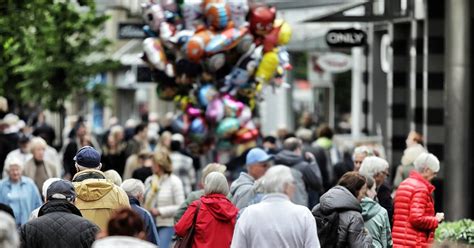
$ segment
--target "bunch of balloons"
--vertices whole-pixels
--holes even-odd
[[[145,22],[144,31],[148,37],[143,42],[144,55],[143,59],[152,69],[154,80],[158,83],[157,94],[162,99],[176,102],[181,110],[174,119],[173,128],[196,142],[202,142],[214,132],[221,141],[231,144],[245,143],[258,137],[258,129],[252,120],[252,114],[263,87],[267,85],[279,86],[274,77],[283,77],[285,72],[291,69],[288,53],[284,46],[291,40],[291,28],[284,20],[276,19],[276,8],[262,4],[249,5],[247,0],[185,0],[179,3],[172,0],[156,0],[142,5],[143,17]]]

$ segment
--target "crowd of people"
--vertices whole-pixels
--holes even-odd
[[[75,124],[62,148],[55,150],[50,127],[42,116],[40,130],[20,124],[20,120],[8,113],[0,123],[0,134],[2,177],[0,184],[0,247],[167,247],[345,247],[426,247],[433,242],[434,231],[444,218],[444,213],[435,213],[432,195],[434,188],[430,182],[440,170],[439,160],[423,147],[421,135],[413,131],[407,138],[407,148],[394,176],[390,177],[390,166],[378,150],[368,146],[355,147],[350,154],[342,153],[333,142],[333,132],[327,125],[315,132],[298,130],[295,134],[283,131],[277,135],[262,137],[225,165],[206,158],[195,144],[189,144],[187,138],[166,126],[157,127],[155,122],[122,126],[115,124],[102,135],[92,135],[82,119]]]

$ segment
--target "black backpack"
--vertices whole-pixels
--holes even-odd
[[[321,247],[328,248],[337,248],[338,237],[339,215],[338,211],[334,211],[328,214],[321,212],[320,208],[315,208],[312,212],[317,224],[317,232],[319,240]]]

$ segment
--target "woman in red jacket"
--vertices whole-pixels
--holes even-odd
[[[175,226],[176,234],[181,237],[185,236],[192,225],[195,212],[198,211],[196,221],[195,230],[192,247],[230,247],[231,243],[238,210],[226,197],[229,192],[229,188],[228,183],[225,177],[222,173],[212,172],[205,178],[204,192],[204,196],[192,203],[179,221]]]
[[[394,247],[428,247],[433,241],[434,232],[438,225],[444,218],[444,213],[435,213],[432,195],[435,188],[430,182],[436,175],[440,167],[438,159],[432,154],[426,153],[421,153],[414,162],[415,170],[411,172],[409,178],[405,179],[400,185],[396,193],[395,198],[392,235]]]

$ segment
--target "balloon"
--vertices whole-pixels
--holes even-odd
[[[209,121],[213,122],[217,122],[221,120],[224,116],[224,106],[223,102],[219,99],[216,98],[209,103],[206,110],[206,117]]]
[[[156,32],[153,31],[149,25],[144,25],[143,28],[143,30],[147,37],[156,37],[158,36]]]
[[[189,117],[183,114],[180,115],[173,119],[172,124],[172,129],[176,132],[178,132],[182,134],[186,134],[189,128]]]
[[[185,28],[189,30],[195,30],[197,26],[202,26],[205,24],[204,23],[200,17],[202,14],[202,1],[200,0],[185,0],[183,4],[182,3],[181,11],[183,16]]]
[[[154,68],[164,71],[167,61],[164,52],[163,48],[159,39],[148,37],[150,38],[146,38],[143,42],[143,48],[146,55],[146,60],[152,64]]]
[[[204,29],[197,32],[191,37],[186,45],[186,54],[189,60],[193,61],[194,62],[199,63],[201,58],[204,56],[205,52],[205,48],[207,44],[213,36],[212,32],[208,30]]]
[[[239,144],[246,143],[250,141],[255,140],[258,136],[259,132],[258,129],[251,129],[243,128],[241,129],[235,133],[234,138],[234,142]]]
[[[186,112],[191,118],[195,118],[201,115],[201,110],[198,108],[190,106],[188,106],[186,110]]]
[[[232,20],[235,26],[236,27],[240,27],[246,25],[247,21],[246,22],[246,17],[249,10],[249,6],[248,5],[247,0],[227,0],[231,13]]]
[[[141,5],[142,9],[143,15],[142,14],[144,20],[151,28],[154,32],[159,32],[160,27],[161,23],[165,21],[165,20],[164,12],[162,8],[159,4],[148,3],[146,3]]]
[[[177,13],[176,12],[178,11],[178,7],[175,1],[173,0],[161,0],[160,3],[164,10]]]
[[[241,102],[234,99],[228,95],[225,95],[223,99],[225,110],[225,116],[230,117],[237,117],[240,113],[244,107],[244,104]]]
[[[252,113],[251,109],[248,106],[244,106],[239,116],[238,115],[238,119],[239,121],[241,126],[245,125],[252,117]]]
[[[219,70],[224,66],[226,62],[226,58],[224,54],[223,53],[219,53],[219,54],[212,55],[206,62],[207,67],[210,72],[215,72]]]
[[[206,108],[209,103],[211,101],[216,97],[217,93],[217,92],[213,86],[209,84],[201,87],[198,91],[198,100],[200,105]]]
[[[273,23],[275,19],[276,15],[276,10],[274,7],[270,7],[263,5],[256,5],[250,9],[249,16],[249,24],[250,30],[254,35],[259,36],[263,36],[269,33],[273,28]]]
[[[241,40],[248,31],[248,27],[243,27],[239,29],[235,28],[229,28],[218,34],[211,39],[207,45],[205,49],[206,53],[211,54],[217,53],[223,51],[229,50],[235,47]]]
[[[227,117],[220,121],[218,125],[216,130],[216,134],[220,137],[228,137],[235,133],[235,132],[239,130],[240,125],[238,119],[230,117]]]
[[[279,29],[278,44],[280,46],[288,44],[291,38],[292,32],[291,26],[286,22],[283,20],[279,19],[275,21],[275,26],[280,28]]]
[[[266,83],[270,81],[270,80],[273,76],[274,75],[279,63],[278,55],[276,51],[273,51],[265,53],[257,69],[255,76],[256,80],[261,83]]]
[[[193,120],[189,128],[189,133],[192,140],[197,141],[202,141],[205,137],[206,136],[208,131],[205,121],[202,117],[198,117]]]
[[[207,24],[215,30],[221,30],[227,27],[228,27],[230,20],[231,16],[230,9],[227,3],[223,2],[222,2],[212,1],[214,2],[209,2],[204,5],[204,16],[205,14]]]

